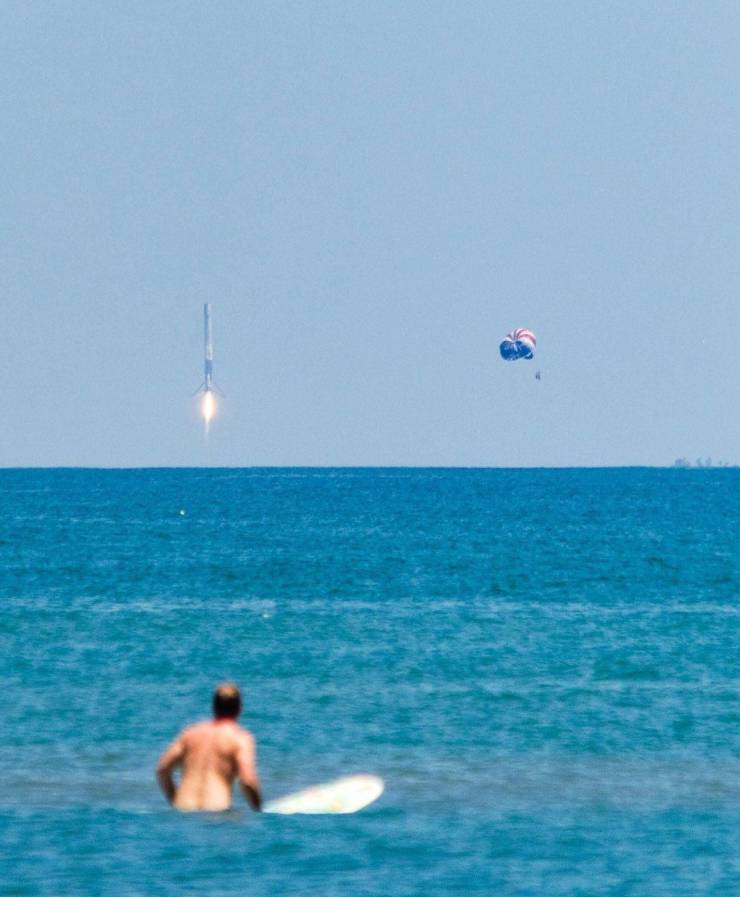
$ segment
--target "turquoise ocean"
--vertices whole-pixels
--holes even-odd
[[[0,894],[100,897],[349,895],[532,897],[731,897],[740,893],[740,639],[740,471],[732,469],[435,470],[431,469],[166,469],[158,470],[0,470]],[[352,772],[375,772],[387,781],[382,799],[358,815],[285,818],[252,814],[238,795],[231,813],[185,816],[170,810],[157,789],[152,771],[160,751],[184,724],[208,716],[211,688],[225,677],[239,682],[245,697],[244,723],[256,734],[261,777],[267,798]]]

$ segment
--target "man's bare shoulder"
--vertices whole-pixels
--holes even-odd
[[[253,748],[255,743],[254,735],[248,730],[240,726],[236,726],[236,732],[237,736],[242,744],[246,747]]]
[[[212,721],[204,720],[192,724],[183,729],[179,736],[178,736],[181,741],[185,742],[200,738],[210,730],[212,726]]]
[[[225,724],[211,720],[204,720],[193,724],[185,728],[178,737],[184,745],[195,744],[203,739],[212,737],[215,732],[231,741],[235,747],[254,749],[254,737],[250,731],[233,722]]]
[[[224,727],[228,734],[242,745],[254,746],[254,738],[251,732],[235,722],[227,727]]]

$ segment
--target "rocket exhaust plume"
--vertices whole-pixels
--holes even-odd
[[[206,437],[208,436],[211,421],[215,415],[217,406],[215,393],[219,391],[213,382],[213,350],[211,316],[211,304],[207,302],[204,306],[204,380],[196,394],[204,394],[201,403],[201,413],[203,417]]]
[[[212,391],[205,391],[201,404],[201,411],[204,421],[205,434],[208,435],[211,421],[215,414],[216,408],[216,402]]]

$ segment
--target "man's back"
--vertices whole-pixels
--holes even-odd
[[[177,809],[185,811],[221,811],[230,808],[233,781],[238,778],[247,799],[254,809],[259,809],[261,804],[259,784],[256,771],[254,738],[249,732],[237,725],[234,718],[226,717],[196,724],[184,730],[166,750],[157,764],[157,777],[166,796]],[[175,786],[172,774],[177,766],[182,766],[182,775],[179,786]]]

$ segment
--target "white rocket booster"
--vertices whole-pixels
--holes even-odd
[[[213,348],[211,314],[211,304],[207,302],[204,306],[204,380],[196,394],[201,393],[220,392],[213,382]]]
[[[203,398],[200,404],[205,427],[205,435],[208,439],[210,423],[216,412],[217,406],[215,394],[220,392],[213,382],[213,350],[211,316],[211,304],[207,302],[204,306],[204,381],[195,394],[203,393]]]
[[[204,375],[204,390],[208,391],[212,389],[213,369],[213,349],[212,336],[211,313],[211,306],[209,302],[204,305],[204,348],[205,352]]]

